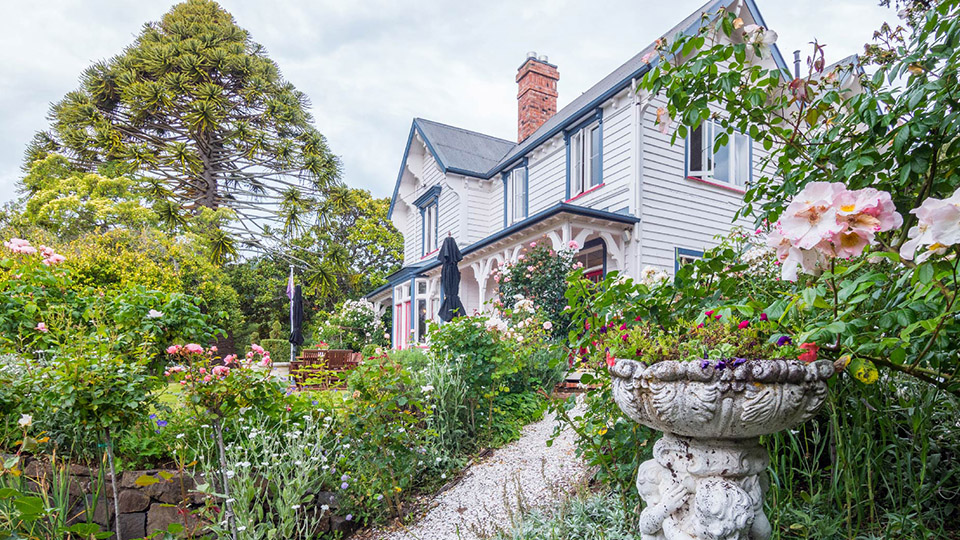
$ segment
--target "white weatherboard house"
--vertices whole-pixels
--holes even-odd
[[[461,250],[461,298],[468,313],[489,309],[488,301],[496,297],[497,285],[490,275],[499,265],[516,260],[525,244],[546,237],[557,249],[574,241],[580,248],[577,258],[595,279],[614,269],[636,278],[647,265],[671,272],[715,243],[714,236],[730,231],[746,187],[759,172],[764,150],[744,135],[735,135],[727,146],[713,153],[713,129],[710,121],[676,144],[655,125],[657,110],[665,101],[634,92],[638,81],[652,66],[641,58],[654,48],[650,45],[557,112],[558,68],[532,52],[518,70],[518,142],[418,118],[413,120],[390,207],[390,218],[404,237],[404,265],[387,283],[367,296],[379,309],[393,309],[393,347],[402,348],[424,341],[428,322],[435,319],[440,303],[440,266],[436,253],[445,236],[453,236]],[[713,14],[723,6],[738,13],[745,23],[766,26],[753,0],[712,0],[664,35],[669,37],[699,29],[702,13]],[[776,46],[764,61],[793,78]]]

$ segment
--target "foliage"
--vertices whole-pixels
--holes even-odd
[[[25,220],[52,233],[62,240],[73,239],[83,234],[115,227],[139,228],[156,224],[159,218],[150,208],[142,205],[143,195],[139,192],[135,181],[126,177],[109,177],[93,172],[78,172],[71,169],[71,165],[65,157],[57,154],[51,154],[32,163],[28,173],[22,180],[22,189],[28,193],[23,214]]]
[[[958,253],[955,208],[960,186],[957,115],[954,97],[960,54],[954,45],[960,37],[959,5],[944,1],[918,17],[909,37],[886,26],[878,35],[887,52],[873,57],[879,66],[872,76],[859,75],[855,66],[825,67],[822,46],[815,43],[806,74],[785,82],[780,72],[755,60],[767,56],[764,29],[742,27],[733,14],[722,12],[698,33],[661,43],[658,61],[638,87],[667,101],[661,116],[680,119],[673,139],[684,136],[708,117],[719,125],[718,146],[735,130],[747,134],[771,153],[763,174],[747,191],[741,215],[756,213],[773,224],[769,240],[784,265],[784,278],[792,277],[787,269],[800,264],[808,275],[794,284],[778,284],[780,296],[767,305],[751,302],[740,294],[729,295],[727,305],[763,311],[796,328],[801,342],[816,342],[831,359],[852,354],[852,368],[875,380],[876,366],[900,371],[960,395],[954,344],[960,339],[956,305]],[[870,221],[874,229],[857,229]],[[724,63],[728,70],[709,69]],[[722,114],[710,109],[719,102]]]
[[[281,78],[277,65],[266,56],[264,48],[252,40],[218,4],[207,0],[190,0],[174,7],[159,21],[146,24],[133,45],[114,58],[94,64],[83,73],[80,87],[52,106],[50,130],[38,134],[26,153],[27,166],[53,152],[64,154],[78,171],[91,172],[102,163],[115,163],[119,172],[142,175],[144,188],[156,200],[155,209],[168,224],[177,224],[185,210],[229,208],[243,224],[238,228],[228,224],[222,228],[242,235],[255,246],[267,247],[249,231],[271,232],[265,221],[275,221],[285,235],[298,232],[325,191],[338,182],[339,164],[327,147],[325,138],[311,125],[307,97]],[[215,253],[223,256],[235,251],[232,240],[224,235]],[[275,211],[263,215],[264,202]]]
[[[383,323],[373,304],[365,299],[355,300],[346,300],[339,309],[322,324],[317,333],[317,340],[326,343],[330,348],[360,351],[367,345],[382,346],[388,345],[388,341],[385,337]]]
[[[67,257],[65,265],[74,276],[77,287],[90,287],[99,291],[119,290],[136,286],[176,294],[188,294],[200,301],[204,313],[208,314],[212,324],[234,335],[243,327],[243,313],[240,309],[240,300],[223,269],[211,262],[199,239],[188,237],[172,237],[156,229],[115,229],[85,235],[61,248]]]
[[[532,300],[543,312],[545,318],[554,324],[550,334],[555,337],[562,337],[566,331],[568,320],[564,311],[566,303],[564,297],[566,278],[574,266],[573,257],[577,248],[574,242],[558,251],[553,250],[549,240],[544,237],[523,248],[515,263],[508,263],[493,272],[492,277],[498,284],[500,306],[511,306],[517,295]]]
[[[38,255],[14,251],[0,259],[0,290],[3,294],[0,310],[0,348],[9,352],[18,352],[29,357],[37,357],[63,346],[70,346],[77,340],[86,341],[88,336],[94,338],[99,347],[109,346],[113,356],[124,357],[141,354],[144,361],[157,360],[165,340],[174,338],[208,340],[214,335],[208,316],[202,313],[191,297],[182,294],[162,293],[135,286],[113,291],[109,294],[79,285],[73,273],[61,263],[53,263],[51,258],[44,258],[43,251],[52,249],[42,247]],[[20,240],[20,249],[34,249],[28,242]]]
[[[587,540],[640,540],[640,535],[634,535],[635,521],[633,514],[625,510],[607,493],[579,493],[561,501],[557,508],[538,508],[530,501],[530,506],[522,506],[514,511],[508,524],[498,526],[499,531],[493,538],[500,540],[582,539]]]

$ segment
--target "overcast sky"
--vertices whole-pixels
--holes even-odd
[[[516,71],[528,51],[538,51],[560,67],[559,106],[566,104],[702,5],[704,0],[626,0],[608,1],[528,0],[522,3],[493,0],[478,2],[420,0],[412,2],[321,0],[221,0],[221,4],[266,49],[287,79],[310,97],[316,125],[342,160],[346,184],[371,190],[375,196],[391,195],[412,118],[418,116],[513,140],[516,136]],[[34,132],[46,128],[48,106],[76,87],[79,75],[90,63],[115,55],[134,40],[144,22],[157,20],[177,2],[158,0],[3,0],[0,4],[0,112],[0,202],[14,198],[23,152]],[[780,34],[778,45],[789,63],[796,48],[807,50],[813,37],[826,44],[828,63],[857,52],[884,20],[893,21],[896,15],[873,0],[756,0],[768,24]]]

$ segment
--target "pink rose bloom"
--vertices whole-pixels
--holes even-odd
[[[271,360],[269,356],[264,356],[258,364],[262,367],[269,367],[271,363]]]
[[[532,241],[529,245],[530,248],[535,248],[537,244],[535,241],[533,243]]]
[[[198,344],[190,343],[185,346],[186,351],[190,353],[198,354],[202,354],[204,351],[203,347]]]
[[[571,240],[568,244],[569,249],[575,250],[579,249],[579,245],[575,240]]]
[[[171,345],[166,349],[166,353],[170,355],[174,355],[180,352],[180,345]]]
[[[749,322],[748,320],[744,320],[739,323],[738,326],[739,329],[744,329],[748,327],[749,326]]]
[[[19,252],[24,254],[31,255],[37,253],[37,249],[31,246],[27,245],[28,246],[23,246],[19,248]]]
[[[252,351],[248,351],[245,356],[248,360],[253,358],[253,357],[255,353]]]
[[[215,346],[211,346],[209,350],[212,352],[217,352],[218,350],[219,349]]]
[[[200,374],[206,374],[207,372],[208,371],[204,368],[202,367],[198,370]]]
[[[641,61],[646,64],[650,63],[650,60],[656,55],[656,51],[652,51],[645,54],[641,57]]]
[[[207,375],[203,378],[203,382],[208,383],[212,381],[212,377],[211,375]]]
[[[522,254],[521,253],[518,257],[518,261],[522,260],[526,257]]]
[[[226,366],[216,366],[212,368],[212,375],[219,377],[226,377],[230,372],[230,368]]]
[[[250,345],[251,350],[258,354],[264,354],[265,350],[260,346],[259,345],[254,343]]]
[[[904,259],[912,260],[921,247],[928,246],[917,257],[917,262],[922,262],[933,255],[945,253],[948,247],[960,242],[960,188],[947,199],[926,198],[920,206],[910,211],[918,218],[917,224],[908,231],[908,241],[901,246],[900,254]]]
[[[493,278],[495,282],[499,282],[500,280],[500,276],[495,274]]]
[[[35,329],[39,331],[40,332],[45,333],[49,332],[49,330],[45,324],[44,322],[40,322],[36,325]]]
[[[532,266],[527,266],[527,271],[532,273],[535,270],[533,266],[531,265]]]
[[[842,183],[811,182],[799,193],[787,207],[780,219],[779,226],[781,234],[790,241],[793,246],[802,249],[811,249],[823,240],[828,239],[846,229],[846,224],[837,221],[837,210],[834,204],[836,196],[846,190]]]
[[[232,354],[227,356],[223,359],[225,364],[228,365],[232,363],[236,363],[237,359],[237,355],[236,354]]]

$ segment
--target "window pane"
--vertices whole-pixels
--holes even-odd
[[[701,176],[704,169],[703,164],[703,133],[704,123],[700,123],[702,124],[690,133],[688,141],[688,173],[692,176]]]
[[[735,174],[735,183],[738,185],[744,185],[750,180],[750,168],[752,165],[750,162],[750,138],[743,134],[737,133],[735,136],[736,141],[735,146],[736,159]]]
[[[600,130],[599,126],[591,129],[590,146],[591,152],[590,159],[591,181],[591,186],[595,186],[600,184],[602,180],[601,155],[602,146],[601,145]]]
[[[581,137],[579,132],[571,136],[570,143],[571,160],[570,171],[570,196],[572,197],[582,192],[580,178],[581,180],[582,154]]]
[[[714,155],[714,165],[713,178],[718,181],[726,183],[730,183],[731,157],[730,146],[727,144],[717,149]]]
[[[417,338],[418,342],[424,342],[426,335],[427,323],[427,311],[426,307],[427,305],[426,300],[422,299],[417,302],[418,306],[417,311],[418,322],[417,326],[418,334]]]

